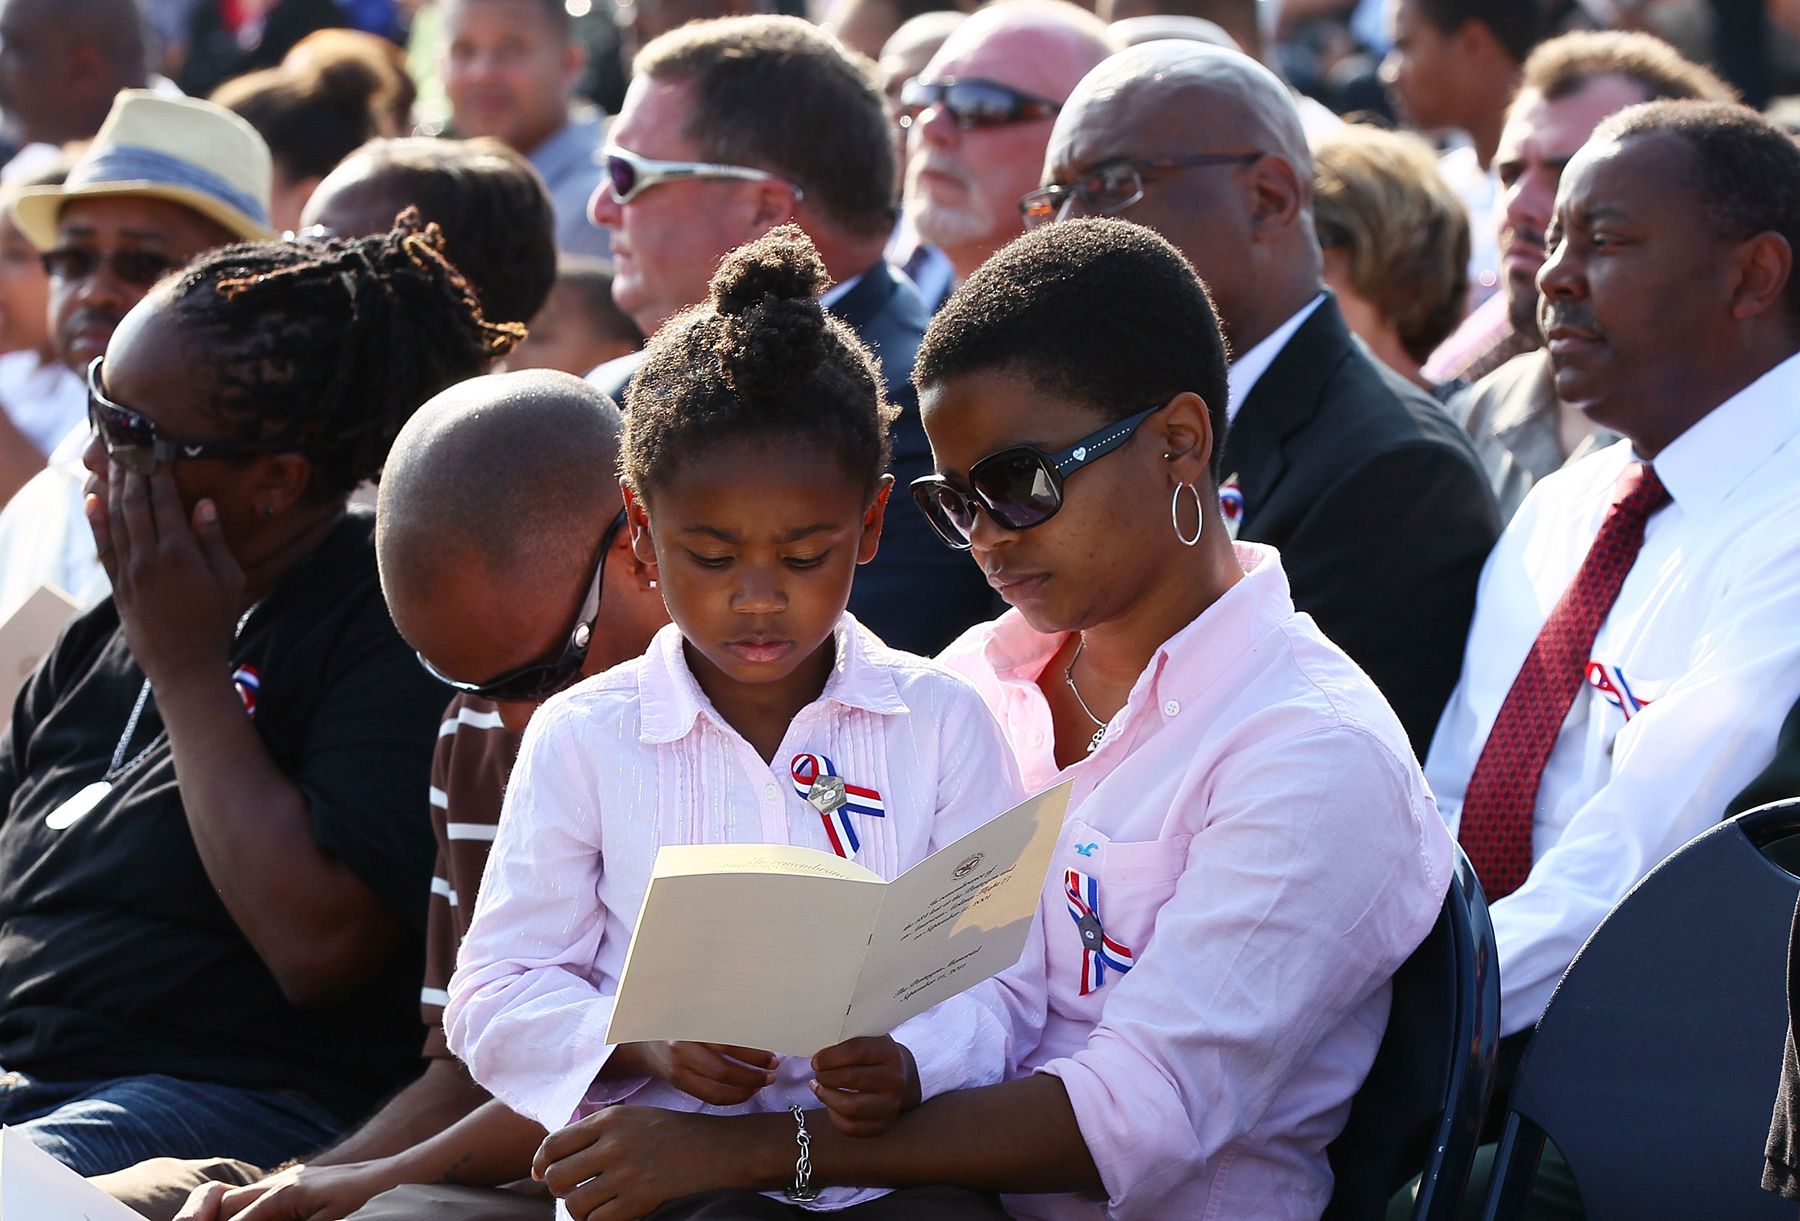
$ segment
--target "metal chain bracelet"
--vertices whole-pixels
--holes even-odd
[[[795,1165],[794,1183],[785,1193],[787,1199],[799,1203],[809,1202],[818,1199],[819,1191],[811,1186],[810,1138],[807,1131],[803,1110],[797,1105],[791,1105],[790,1111],[797,1125],[796,1138],[799,1152]]]

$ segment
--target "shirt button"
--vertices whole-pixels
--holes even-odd
[[[1030,735],[1030,744],[1034,746],[1041,746],[1044,740],[1044,733],[1040,730],[1033,730]]]
[[[1174,717],[1180,712],[1180,705],[1178,701],[1172,699],[1165,702],[1162,709],[1167,717]]]
[[[772,784],[767,784],[764,789],[764,798],[772,800],[777,796],[777,788]]]

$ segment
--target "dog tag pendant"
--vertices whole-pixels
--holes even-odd
[[[45,822],[50,829],[59,831],[68,828],[87,814],[109,794],[112,787],[111,781],[101,780],[86,785],[46,815]]]

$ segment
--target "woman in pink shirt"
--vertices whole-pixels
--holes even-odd
[[[809,1157],[815,1183],[949,1183],[1006,1192],[1016,1218],[1318,1218],[1332,1191],[1325,1147],[1341,1128],[1385,1028],[1392,974],[1435,921],[1449,877],[1451,845],[1397,719],[1367,678],[1293,606],[1276,552],[1229,538],[1218,499],[1227,361],[1206,293],[1180,254],[1150,231],[1120,221],[1062,222],[1022,236],[969,278],[932,322],[914,372],[939,474],[914,484],[920,506],[952,546],[964,546],[1015,610],[964,635],[943,658],[973,680],[1005,729],[1029,789],[1072,777],[1071,809],[1040,907],[1041,939],[1014,970],[989,984],[1025,1025],[1042,1002],[1048,1021],[1007,1082],[938,1096],[871,1140],[815,1139]],[[541,1171],[604,1185],[611,1198],[589,1221],[645,1215],[663,1199],[721,1185],[779,1187],[791,1177],[794,1134],[778,1118],[704,1122],[621,1107],[550,1136],[538,1157]],[[684,1165],[670,1155],[677,1146],[707,1151]]]

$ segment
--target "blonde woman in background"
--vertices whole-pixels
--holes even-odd
[[[1420,366],[1463,318],[1468,293],[1469,223],[1462,203],[1440,174],[1432,148],[1416,136],[1353,123],[1313,141],[1315,180],[1314,217],[1324,256],[1323,279],[1336,295],[1347,323],[1385,365],[1422,388],[1440,395],[1444,389],[1424,378]]]

